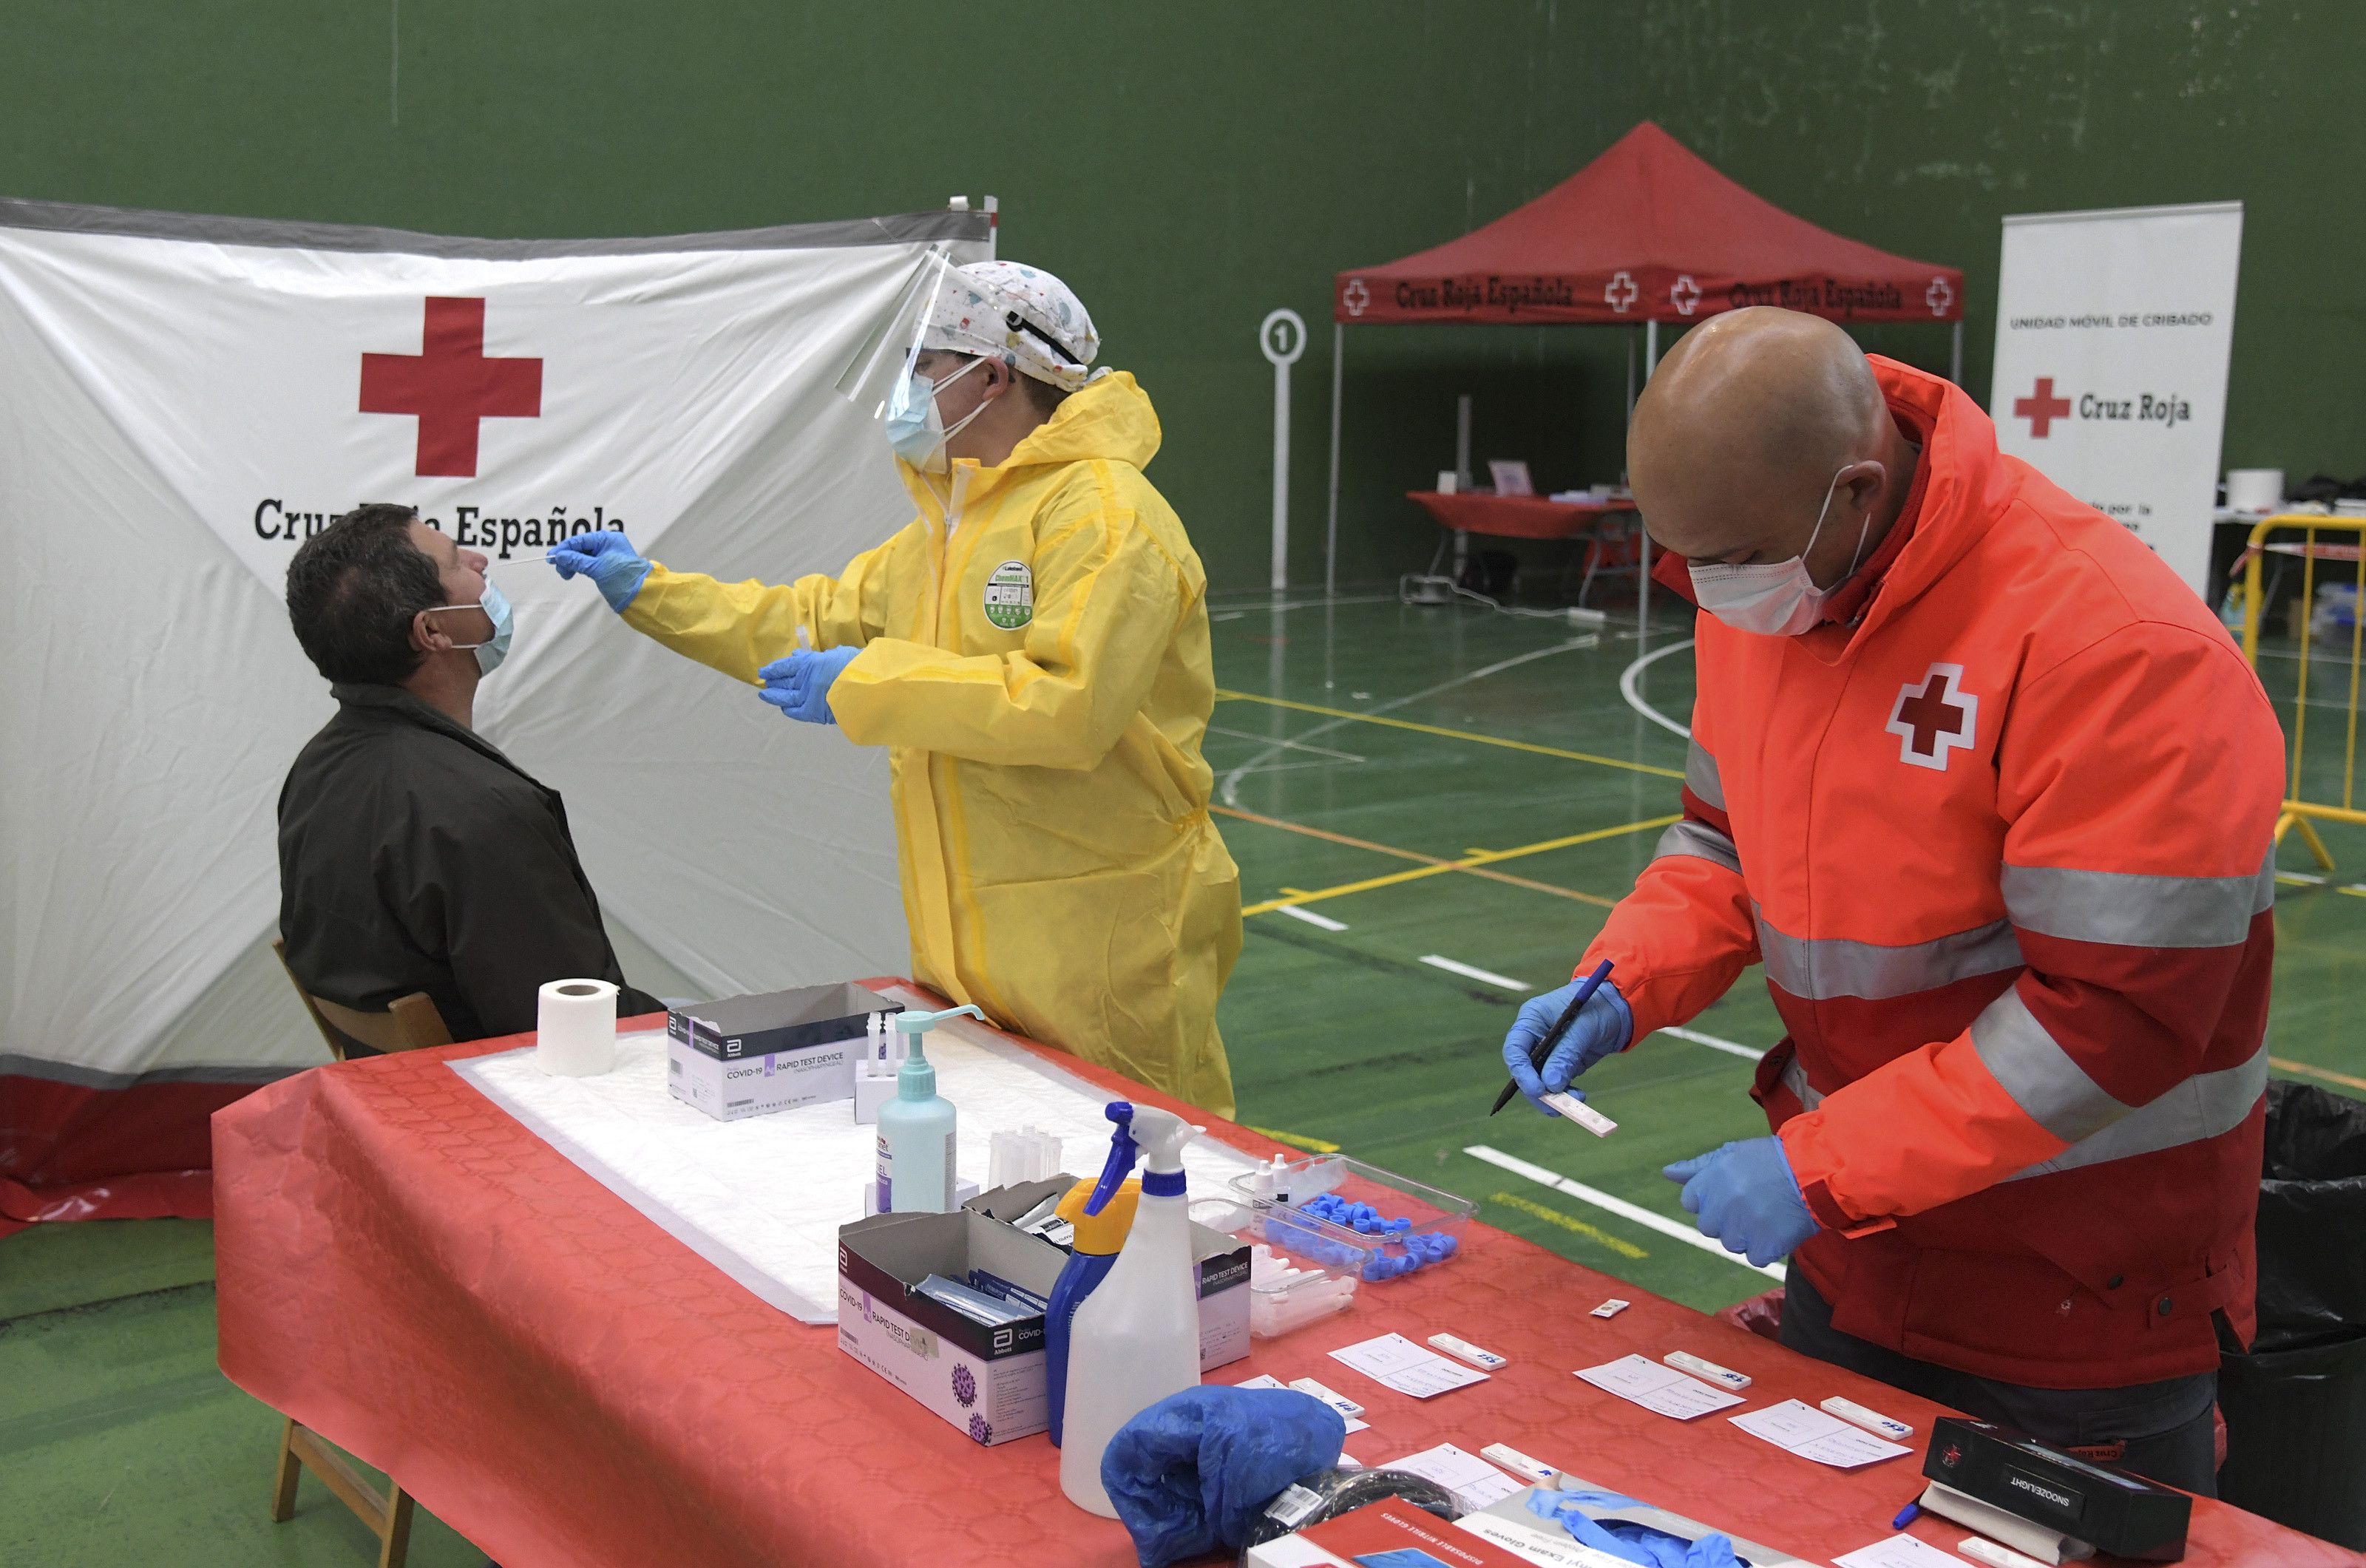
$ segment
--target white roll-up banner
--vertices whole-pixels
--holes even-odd
[[[542,558],[549,543],[590,528],[616,528],[673,569],[775,581],[839,569],[910,517],[881,428],[839,385],[907,306],[924,268],[986,254],[986,217],[961,211],[653,240],[482,241],[355,228],[0,201],[0,532],[9,563],[0,721],[0,1220],[39,1191],[207,1164],[205,1114],[239,1089],[327,1058],[269,948],[278,907],[275,802],[288,764],[335,706],[293,637],[281,603],[286,569],[299,542],[360,502],[401,502],[474,550],[516,609],[514,650],[477,696],[479,730],[565,798],[574,838],[612,925],[709,997],[900,971],[907,961],[883,752],[854,748],[833,728],[788,724],[749,691],[624,628],[588,581],[562,582]]]
[[[2207,583],[2241,240],[2242,205],[2229,202],[2014,216],[2003,220],[1991,412],[2002,451],[2031,463],[2057,484],[2131,528],[2205,599],[2214,603],[2225,585]]]

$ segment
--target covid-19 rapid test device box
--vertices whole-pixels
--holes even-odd
[[[856,1064],[870,1014],[902,1011],[902,1006],[852,983],[837,983],[680,1006],[668,1011],[668,1087],[674,1097],[721,1121],[733,1121],[828,1100],[852,1099]]]

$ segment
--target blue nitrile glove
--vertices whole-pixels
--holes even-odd
[[[1821,1227],[1806,1203],[1779,1139],[1772,1135],[1725,1144],[1714,1151],[1662,1168],[1665,1179],[1683,1184],[1681,1205],[1696,1217],[1700,1232],[1718,1240],[1729,1252],[1745,1255],[1752,1265],[1763,1266],[1785,1258]]]
[[[1566,1090],[1572,1079],[1601,1060],[1624,1049],[1632,1036],[1632,1012],[1613,981],[1606,980],[1594,992],[1543,1065],[1541,1072],[1529,1064],[1530,1048],[1546,1035],[1583,983],[1582,978],[1523,1003],[1502,1050],[1508,1074],[1532,1105],[1549,1117],[1560,1114],[1540,1103],[1543,1094]]]
[[[1527,1510],[1544,1519],[1556,1519],[1580,1543],[1644,1568],[1741,1568],[1729,1537],[1713,1533],[1689,1541],[1663,1530],[1625,1520],[1596,1521],[1583,1511],[1581,1503],[1601,1507],[1642,1506],[1632,1499],[1606,1493],[1535,1491],[1527,1496]]]
[[[634,598],[651,569],[651,563],[641,557],[620,530],[596,530],[571,537],[547,550],[547,558],[563,579],[570,579],[580,573],[590,576],[613,611],[621,614]]]
[[[793,718],[811,723],[833,725],[837,722],[828,702],[828,693],[839,675],[862,650],[856,646],[817,650],[801,649],[762,667],[759,672],[764,685],[759,696]]]
[[[1346,1433],[1336,1410],[1301,1392],[1204,1385],[1168,1396],[1132,1417],[1112,1437],[1100,1461],[1101,1483],[1133,1540],[1143,1568],[1158,1568],[1222,1546],[1238,1552],[1258,1514],[1290,1484],[1335,1465]]]

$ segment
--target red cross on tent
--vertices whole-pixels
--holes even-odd
[[[487,417],[539,417],[543,360],[527,357],[488,358],[483,355],[486,299],[427,297],[420,355],[363,354],[359,412],[412,415],[418,419],[415,472],[421,476],[472,477],[478,472],[479,421]]]
[[[1932,663],[1921,682],[1902,683],[1886,730],[1899,737],[1901,762],[1944,772],[1955,750],[1973,748],[1977,739],[1977,696],[1962,691],[1963,668],[1958,664]]]
[[[2035,380],[2031,395],[2013,401],[2013,415],[2030,420],[2032,438],[2046,438],[2053,420],[2068,418],[2072,406],[2068,400],[2055,396],[2053,378],[2040,378]]]

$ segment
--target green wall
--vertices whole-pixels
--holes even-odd
[[[1967,383],[1985,394],[2001,213],[2239,197],[2248,204],[2226,445],[2227,464],[2366,472],[2366,270],[2360,267],[2360,8],[2356,5],[1987,0],[1611,0],[980,6],[509,0],[7,0],[0,22],[13,91],[0,97],[0,195],[507,235],[648,234],[933,208],[955,192],[997,194],[1006,209],[1003,251],[1067,276],[1097,313],[1110,362],[1135,370],[1162,409],[1167,446],[1152,471],[1189,522],[1220,590],[1265,580],[1271,380],[1254,337],[1265,310],[1288,303],[1317,327],[1296,382],[1295,575],[1318,580],[1326,450],[1329,276],[1443,241],[1549,188],[1646,116],[1774,201],[1876,244],[1967,269]],[[1617,330],[1393,328],[1351,334],[1343,576],[1376,581],[1424,558],[1435,535],[1399,494],[1450,462],[1454,395],[1478,397],[1479,456],[1528,456],[1548,484],[1609,477],[1617,468],[1627,351]],[[1944,367],[1944,330],[1904,327],[1867,336],[1871,346]]]

